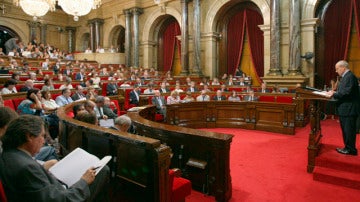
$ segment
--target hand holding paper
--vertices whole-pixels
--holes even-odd
[[[111,160],[112,156],[105,156],[101,161],[95,156],[91,154],[80,148],[77,148],[69,154],[64,158],[53,166],[49,170],[57,179],[64,183],[69,187],[76,183],[81,178],[85,176],[88,178],[91,171],[95,175],[99,173],[102,168]],[[96,169],[94,173],[95,166],[100,168]],[[84,180],[88,182],[85,178]]]

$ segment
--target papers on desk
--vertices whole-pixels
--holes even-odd
[[[127,110],[130,112],[136,112],[145,108],[147,107],[145,106],[143,107],[133,107]]]
[[[326,91],[314,91],[311,93],[315,94],[327,97],[329,98],[330,97],[327,93]]]
[[[99,125],[103,127],[109,128],[113,126],[114,126],[114,119],[100,119],[99,121]]]
[[[106,156],[101,160],[95,156],[91,154],[80,148],[77,148],[69,154],[64,158],[49,169],[50,172],[60,181],[70,187],[77,182],[88,169],[92,167],[96,168],[96,174],[98,174],[101,169],[111,160],[112,156]]]

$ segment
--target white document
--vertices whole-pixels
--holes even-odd
[[[60,161],[50,168],[49,171],[59,180],[64,183],[69,187],[76,183],[88,169],[92,167],[96,168],[96,174],[98,174],[101,169],[111,160],[112,156],[105,156],[102,160],[80,148],[77,148],[69,154]]]
[[[109,128],[113,126],[114,126],[114,119],[100,119],[99,121],[99,125],[103,127]]]
[[[328,96],[326,91],[315,91],[311,93],[319,95],[322,95],[320,96],[330,97],[329,94]]]

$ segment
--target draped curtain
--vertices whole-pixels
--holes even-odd
[[[356,0],[353,0],[353,4],[355,19],[356,28],[359,41],[360,43],[360,1]]]
[[[167,26],[163,34],[163,48],[164,46],[163,55],[163,59],[164,71],[170,71],[173,65],[174,60],[175,46],[176,42],[178,45],[179,43],[176,37],[176,36],[181,34],[179,24],[175,21],[174,21]],[[179,44],[178,47],[180,48]]]
[[[259,82],[260,80],[259,74],[261,76],[265,75],[264,74],[264,42],[263,33],[258,26],[258,25],[263,24],[263,19],[261,15],[257,12],[253,10],[246,10],[246,23],[247,35],[249,39],[250,48],[251,52],[251,57],[255,68],[256,78]]]
[[[242,53],[245,35],[245,27],[248,35],[249,41],[252,61],[254,65],[257,79],[260,80],[259,76],[263,76],[264,72],[264,44],[263,33],[257,25],[263,24],[263,19],[261,15],[256,11],[249,9],[245,9],[236,14],[230,19],[228,24],[227,39],[228,39],[227,46],[227,52],[228,74],[234,74],[235,70],[239,66]]]
[[[324,78],[326,83],[329,83],[330,80],[336,78],[337,75],[334,68],[335,64],[340,60],[344,60],[347,58],[349,41],[350,39],[351,26],[352,10],[352,1],[345,0],[336,0],[331,4],[326,12],[324,22],[325,48],[324,59],[325,57],[324,66]]]
[[[245,21],[245,14],[244,10],[235,15],[231,18],[228,24],[227,39],[228,39],[227,44],[227,62],[228,66],[227,71],[228,74],[234,74],[235,70],[239,66],[240,60],[242,54],[244,37]]]

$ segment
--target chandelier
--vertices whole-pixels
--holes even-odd
[[[20,6],[25,13],[31,16],[33,16],[33,20],[36,21],[38,17],[44,16],[49,10],[54,11],[55,11],[56,0],[13,0],[13,1],[16,6]]]
[[[95,9],[101,6],[101,0],[58,0],[58,5],[62,7],[62,8],[66,13],[74,16],[74,21],[78,21],[79,17],[79,16],[83,16],[88,14],[91,10],[91,9]]]
[[[29,15],[33,16],[34,21],[36,21],[38,17],[44,16],[49,10],[54,11],[55,11],[56,1],[57,1],[58,5],[62,7],[63,11],[68,14],[74,16],[74,21],[78,21],[79,17],[79,16],[83,16],[88,14],[91,10],[92,9],[97,9],[101,4],[101,0],[14,0],[13,1],[16,6],[20,6],[25,13]]]

